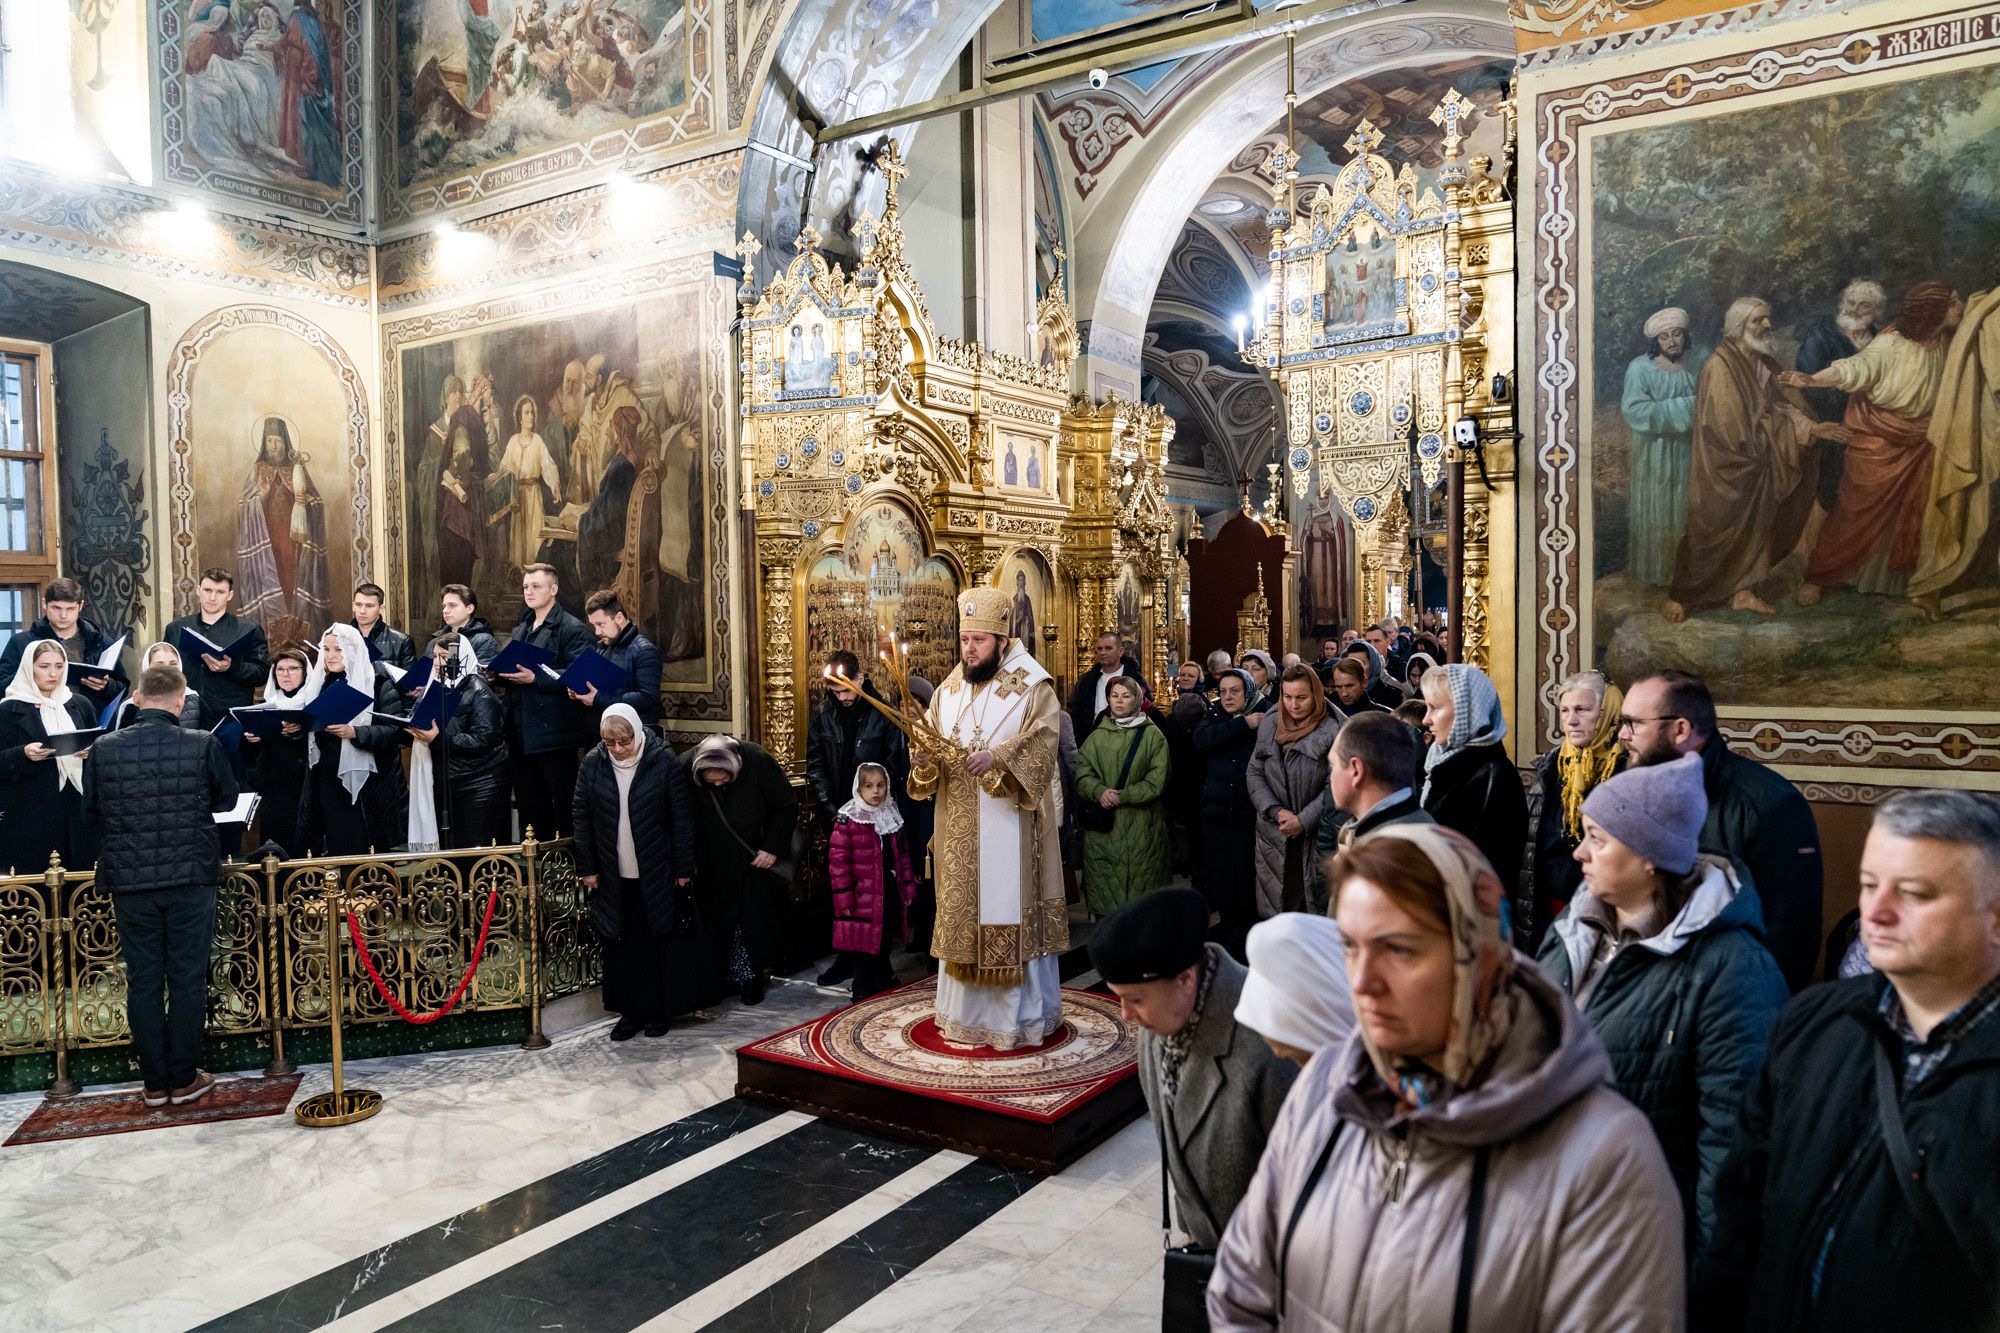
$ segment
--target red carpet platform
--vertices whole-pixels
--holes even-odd
[[[738,1094],[817,1114],[840,1123],[1045,1172],[1057,1172],[1134,1118],[1144,1107],[1136,1076],[1137,1031],[1122,1020],[1116,999],[1081,990],[1063,990],[1064,1024],[1046,1044],[1026,1050],[963,1049],[944,1043],[934,1022],[934,976],[880,995],[738,1049]]]

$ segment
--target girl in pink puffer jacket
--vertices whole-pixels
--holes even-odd
[[[888,772],[882,765],[866,762],[857,768],[852,799],[840,808],[830,840],[830,874],[834,915],[832,945],[853,963],[852,995],[856,1003],[893,986],[896,980],[888,958],[893,942],[908,939],[908,911],[917,886],[901,814],[890,793]]]

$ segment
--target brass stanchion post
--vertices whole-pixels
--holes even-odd
[[[279,922],[281,917],[278,889],[279,857],[268,852],[262,864],[264,883],[263,913],[265,920],[266,965],[264,969],[265,993],[270,1023],[271,1057],[264,1071],[264,1077],[279,1077],[296,1072],[296,1065],[285,1057],[283,1027],[284,1014]]]
[[[295,1109],[296,1120],[309,1127],[334,1127],[366,1119],[380,1111],[383,1100],[380,1094],[369,1090],[347,1090],[344,1086],[341,1015],[342,994],[339,934],[342,911],[363,905],[359,899],[348,901],[341,892],[338,870],[327,868],[321,909],[324,913],[333,1090],[303,1100]]]
[[[524,891],[527,899],[524,917],[528,938],[528,969],[530,1032],[520,1046],[525,1050],[543,1050],[552,1044],[542,1029],[542,1002],[539,879],[537,869],[537,844],[532,826],[525,826],[522,845]]]
[[[62,1099],[76,1096],[81,1088],[68,1074],[68,1009],[73,988],[69,984],[69,937],[72,925],[69,903],[63,893],[65,882],[59,854],[52,853],[44,878],[50,909],[49,919],[50,979],[54,1010],[51,1036],[54,1060],[54,1078],[44,1097],[48,1099]]]

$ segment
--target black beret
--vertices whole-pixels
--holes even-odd
[[[1172,977],[1200,962],[1211,911],[1203,895],[1187,887],[1156,890],[1110,914],[1095,926],[1088,943],[1090,958],[1102,978],[1108,983],[1126,985]]]

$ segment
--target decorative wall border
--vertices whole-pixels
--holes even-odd
[[[243,200],[249,206],[286,209],[310,216],[361,225],[366,219],[366,133],[363,71],[369,68],[363,0],[317,0],[321,8],[339,8],[338,80],[341,104],[339,125],[342,184],[336,197],[242,176],[205,164],[190,143],[186,105],[184,33],[186,0],[154,0],[154,68],[159,111],[159,137],[155,148],[163,180]]]
[[[400,222],[545,187],[581,174],[656,155],[691,142],[716,129],[712,10],[715,3],[732,4],[735,0],[685,0],[687,71],[686,99],[674,108],[582,140],[570,140],[490,164],[468,173],[430,177],[404,185],[399,183],[400,166],[395,154],[400,116],[400,87],[392,74],[392,98],[385,104],[391,152],[383,166],[381,210],[385,222]]]
[[[749,107],[750,93],[759,81],[770,42],[776,32],[780,15],[787,10],[786,0],[720,0],[724,10],[724,44],[727,67],[727,122],[732,128],[741,124]]]
[[[1768,45],[1735,47],[1722,53],[1589,79],[1587,68],[1539,71],[1526,88],[1534,158],[1533,261],[1525,280],[1524,307],[1531,310],[1535,399],[1531,410],[1532,456],[1533,622],[1525,681],[1556,683],[1582,667],[1585,659],[1583,597],[1587,535],[1583,530],[1580,415],[1583,180],[1581,142],[1585,128],[1693,106],[1714,106],[1779,90],[1826,85],[1888,69],[1916,71],[1946,58],[2000,49],[2000,7],[1989,0],[1925,17],[1903,16]],[[1992,775],[2000,772],[2000,716],[1922,720],[1746,715],[1770,710],[1730,709],[1722,724],[1728,738],[1767,763],[1801,768]],[[1554,704],[1544,687],[1532,701],[1532,729],[1539,744],[1555,738]]]
[[[1563,32],[1573,27],[1583,34],[1556,44],[1521,51],[1518,68],[1525,70],[1710,36],[1744,32],[1797,18],[1838,14],[1864,7],[1874,0],[1763,0],[1693,15],[1683,14],[1655,19],[1646,26],[1624,23],[1627,14],[1644,14],[1646,9],[1629,3],[1612,18],[1601,14],[1595,24],[1583,6],[1572,11]],[[1554,6],[1538,2],[1534,7],[1546,10]]]
[[[352,496],[350,515],[355,581],[374,579],[369,473],[370,459],[367,393],[358,368],[330,334],[293,312],[269,306],[239,305],[219,308],[198,320],[175,345],[167,371],[169,451],[168,464],[168,510],[173,616],[188,614],[196,609],[197,558],[194,519],[196,502],[192,458],[194,447],[190,417],[195,373],[205,349],[223,334],[261,326],[299,338],[331,362],[347,399],[346,440]]]
[[[479,331],[539,314],[575,314],[697,286],[704,327],[695,333],[703,348],[703,427],[708,448],[707,463],[719,480],[709,506],[708,578],[714,599],[711,685],[707,691],[674,691],[665,696],[668,722],[734,724],[735,665],[731,577],[736,498],[733,340],[728,333],[736,313],[733,284],[713,274],[712,256],[706,251],[618,271],[594,273],[561,291],[559,307],[546,287],[382,324],[383,499],[395,531],[402,532],[404,459],[401,357],[406,346]],[[396,600],[403,596],[407,559],[403,541],[391,540],[385,552],[386,582]]]
[[[440,264],[440,238],[431,232],[384,244],[378,252],[377,308],[384,313],[411,308],[426,302],[466,297],[500,286],[552,277],[587,266],[643,261],[653,252],[683,253],[728,245],[735,218],[743,154],[734,150],[659,170],[635,182],[662,192],[656,208],[666,225],[648,229],[619,223],[608,186],[598,186],[484,217],[462,229],[490,245],[489,255],[469,271],[455,272]]]
[[[370,309],[372,254],[368,245],[233,216],[217,220],[218,254],[211,260],[193,259],[150,234],[152,219],[168,211],[164,201],[135,189],[60,177],[10,160],[0,175],[0,244],[141,269],[162,277],[196,280],[353,309]]]

